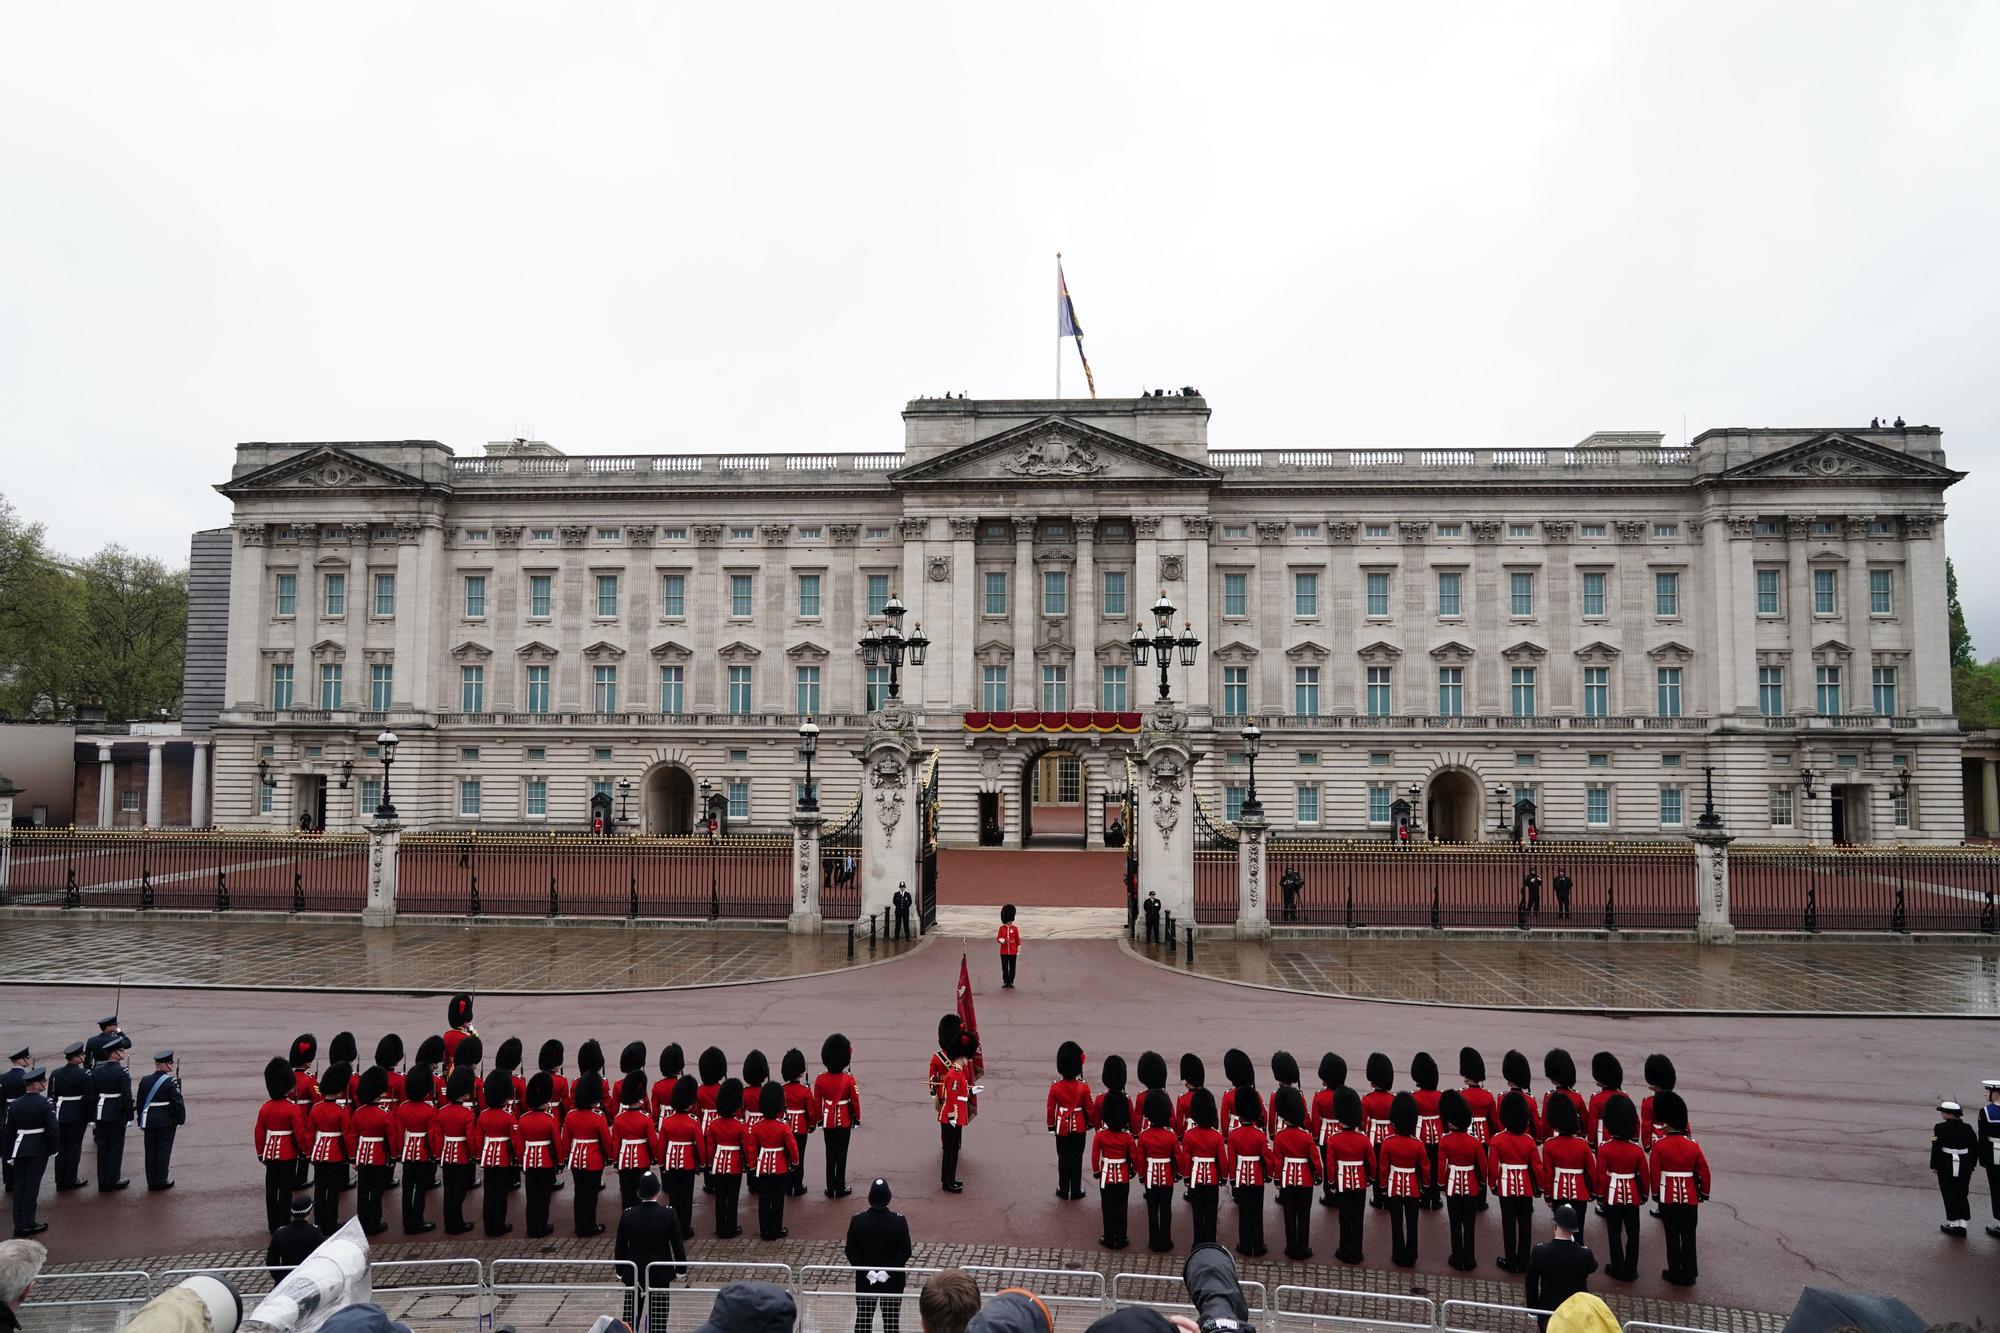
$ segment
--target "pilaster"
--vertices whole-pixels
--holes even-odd
[[[793,891],[792,910],[787,923],[788,932],[798,934],[818,934],[824,926],[820,908],[821,862],[819,848],[823,817],[818,813],[794,812],[790,819],[793,831]]]
[[[1143,889],[1158,896],[1164,912],[1172,913],[1179,922],[1192,923],[1194,912],[1194,829],[1193,750],[1187,734],[1185,712],[1170,700],[1155,703],[1140,733],[1138,763],[1140,787],[1132,836],[1140,839],[1139,856]]]
[[[908,881],[915,868],[921,829],[918,759],[920,743],[911,713],[901,699],[893,699],[871,715],[863,738],[861,804],[863,849],[860,915],[891,911],[898,884]]]
[[[401,823],[392,820],[370,822],[367,828],[369,842],[368,891],[362,917],[363,927],[387,927],[393,925],[396,917],[398,888],[397,871]]]
[[[1237,939],[1268,939],[1271,931],[1266,905],[1268,859],[1267,852],[1267,821],[1261,816],[1244,815],[1237,822],[1239,833],[1239,913],[1235,929]]]

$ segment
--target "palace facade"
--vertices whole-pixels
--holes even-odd
[[[1163,595],[1201,641],[1194,666],[1169,672],[1207,757],[1196,772],[1210,811],[1227,819],[1251,786],[1240,729],[1258,724],[1257,793],[1273,827],[1382,838],[1405,811],[1424,834],[1454,841],[1506,836],[1523,801],[1545,836],[1644,839],[1681,834],[1702,811],[1708,771],[1728,831],[1749,839],[1955,842],[1963,833],[1959,732],[1951,710],[1944,583],[1944,490],[1955,481],[1936,429],[1710,429],[1679,448],[1650,433],[1598,433],[1566,448],[1210,447],[1208,403],[1192,392],[1119,401],[918,399],[904,408],[902,448],[880,452],[568,456],[539,441],[505,441],[472,458],[430,441],[241,444],[223,493],[234,502],[221,705],[213,726],[215,820],[226,826],[360,825],[379,799],[378,731],[398,733],[393,800],[406,824],[497,828],[588,828],[594,805],[644,832],[686,832],[706,783],[738,826],[783,828],[797,798],[801,716],[823,727],[814,774],[830,821],[854,801],[864,715],[888,690],[888,669],[865,667],[856,643],[896,597],[931,644],[900,684],[939,760],[944,843],[1021,842],[1038,801],[1081,806],[1092,846],[1126,780],[1137,712],[1158,694],[1158,669],[1132,663],[1129,639]]]

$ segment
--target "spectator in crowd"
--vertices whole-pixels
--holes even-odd
[[[330,1315],[320,1327],[320,1333],[411,1333],[408,1325],[392,1320],[381,1306],[373,1303],[362,1302],[343,1307]]]
[[[923,1333],[965,1333],[971,1320],[981,1307],[981,1295],[974,1280],[960,1268],[948,1268],[926,1279],[919,1297],[920,1323]]]
[[[1007,1288],[999,1292],[975,1314],[967,1326],[967,1333],[1053,1333],[1054,1321],[1047,1307],[1034,1293],[1022,1288]]]
[[[299,1193],[293,1197],[290,1204],[291,1221],[273,1232],[267,1251],[267,1259],[274,1285],[280,1282],[324,1241],[324,1232],[313,1222],[314,1196]]]
[[[889,1208],[893,1194],[885,1179],[876,1178],[868,1193],[868,1208],[856,1214],[850,1221],[845,1244],[845,1256],[854,1269],[856,1304],[855,1333],[868,1333],[873,1325],[876,1305],[881,1304],[884,1333],[899,1333],[907,1266],[913,1250],[907,1218]]]
[[[664,1289],[685,1272],[686,1255],[678,1216],[671,1208],[660,1202],[661,1184],[658,1174],[647,1170],[636,1183],[637,1203],[621,1213],[615,1239],[614,1260],[631,1262],[635,1268],[631,1274],[621,1270],[621,1280],[654,1293],[664,1322],[666,1303]]]
[[[1562,1203],[1555,1208],[1552,1239],[1536,1246],[1529,1256],[1525,1271],[1524,1306],[1553,1312],[1574,1294],[1586,1290],[1589,1276],[1598,1266],[1594,1254],[1578,1239],[1582,1218],[1576,1203]],[[1544,1318],[1541,1322],[1545,1329],[1548,1321]]]
[[[737,1281],[724,1286],[717,1294],[708,1318],[695,1333],[792,1333],[796,1320],[796,1306],[792,1295],[783,1287],[764,1281]]]
[[[20,1328],[18,1311],[32,1290],[47,1257],[46,1247],[39,1242],[26,1239],[12,1239],[0,1243],[0,1330],[11,1333]]]

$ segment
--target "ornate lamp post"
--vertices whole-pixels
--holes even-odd
[[[1696,821],[1696,828],[1709,831],[1721,830],[1723,822],[1714,805],[1712,766],[1704,766],[1704,780],[1705,784],[1704,809]]]
[[[629,824],[629,796],[633,785],[630,779],[626,777],[619,780],[617,786],[620,798],[620,810],[618,822],[622,825]]]
[[[1506,814],[1510,793],[1506,784],[1495,784],[1492,790],[1496,803],[1496,821],[1495,832],[1504,835],[1507,831]]]
[[[799,752],[806,765],[804,787],[796,805],[800,814],[817,814],[819,809],[816,797],[816,789],[812,776],[812,764],[817,748],[820,729],[808,716],[798,728],[799,740]]]
[[[1170,696],[1169,671],[1178,648],[1180,664],[1185,667],[1194,666],[1201,641],[1194,633],[1191,624],[1187,624],[1178,639],[1172,632],[1171,621],[1177,609],[1163,592],[1152,608],[1156,631],[1149,637],[1142,626],[1136,624],[1129,642],[1133,664],[1139,667],[1148,665],[1149,653],[1157,663],[1160,674],[1159,701],[1167,701]]]
[[[889,699],[900,697],[900,672],[905,660],[912,667],[923,667],[930,641],[922,632],[920,623],[914,624],[911,635],[904,637],[899,624],[908,611],[900,599],[892,595],[881,611],[889,623],[879,631],[870,622],[859,644],[864,667],[886,665],[889,669]]]
[[[386,729],[376,737],[383,769],[383,780],[380,800],[374,813],[377,820],[384,822],[397,820],[398,816],[391,798],[391,772],[400,738],[392,730]]]
[[[705,828],[709,831],[710,849],[708,860],[710,869],[711,889],[710,920],[719,919],[719,898],[717,880],[715,845],[720,836],[720,821],[714,814],[712,802],[714,798],[713,788],[709,780],[703,779],[698,786],[702,800],[702,816]]]
[[[1241,817],[1259,819],[1264,815],[1257,793],[1256,782],[1256,762],[1261,740],[1261,730],[1252,722],[1244,726],[1240,733],[1248,763],[1248,790],[1241,811]]]

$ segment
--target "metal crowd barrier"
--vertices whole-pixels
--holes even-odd
[[[1439,1316],[1442,1333],[1538,1333],[1549,1312],[1516,1305],[1460,1300],[1446,1300],[1439,1305]]]
[[[903,1274],[905,1289],[902,1293],[860,1297],[855,1290],[855,1269],[846,1265],[807,1265],[798,1270],[794,1290],[798,1308],[798,1333],[870,1333],[879,1328],[882,1333],[919,1333],[920,1325],[917,1300],[924,1281],[942,1270],[934,1267],[910,1267],[877,1271]],[[859,1299],[872,1301],[866,1325],[860,1320]]]
[[[1185,1284],[1179,1276],[1129,1273],[1118,1273],[1111,1278],[1109,1290],[1110,1303],[1114,1307],[1141,1306],[1151,1308],[1164,1314],[1175,1313],[1194,1316],[1195,1308],[1191,1301],[1183,1299],[1187,1294]],[[1263,1319],[1269,1311],[1267,1289],[1263,1283],[1243,1279],[1240,1283],[1253,1321]]]
[[[104,1272],[39,1274],[29,1298],[16,1311],[22,1333],[100,1333],[120,1327],[152,1296],[152,1277],[143,1270],[116,1270]]]
[[[1685,1326],[1641,1321],[1629,1321],[1622,1324],[1627,1333],[1718,1333],[1718,1331]]]
[[[1032,1292],[1043,1302],[1057,1328],[1082,1329],[1106,1312],[1106,1283],[1102,1274],[1095,1271],[1002,1266],[965,1265],[962,1270],[973,1278],[985,1298],[1006,1288],[1019,1287]],[[1064,1313],[1072,1317],[1065,1322]]]
[[[648,1265],[641,1333],[688,1333],[704,1324],[718,1292],[731,1282],[749,1280],[770,1282],[790,1290],[794,1288],[793,1270],[784,1263],[690,1261],[683,1263],[660,1262]]]
[[[1438,1319],[1436,1301],[1423,1297],[1288,1285],[1281,1285],[1276,1292],[1276,1325],[1290,1333],[1310,1333],[1315,1330],[1361,1330],[1365,1333],[1434,1329]]]
[[[505,1324],[520,1328],[588,1329],[600,1315],[613,1314],[636,1327],[640,1304],[635,1265],[629,1261],[497,1259],[488,1264],[487,1302],[492,1307],[488,1317],[493,1326]]]
[[[369,1269],[373,1300],[395,1320],[408,1325],[414,1333],[476,1333],[482,1314],[490,1311],[484,1271],[479,1261],[469,1258],[372,1262]],[[276,1285],[268,1265],[165,1270],[153,1276],[153,1294],[168,1290],[190,1276],[205,1274],[224,1278],[243,1298],[246,1313]]]

